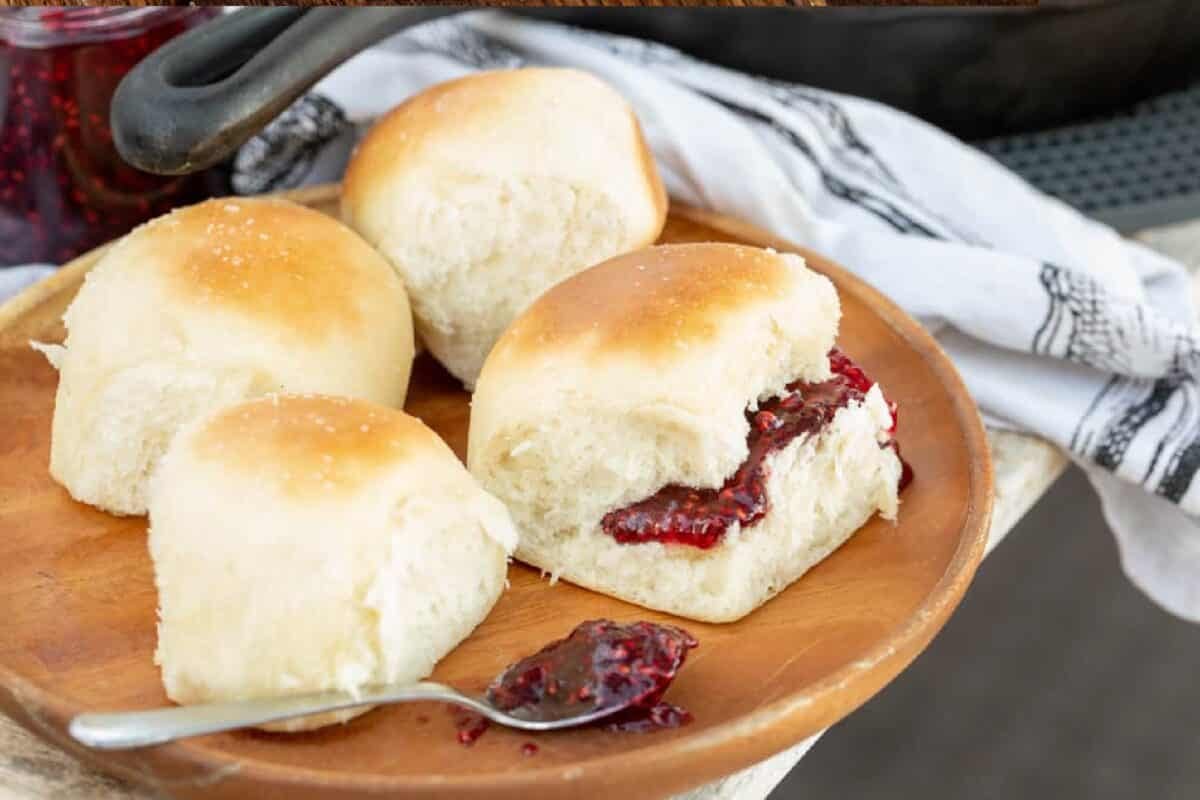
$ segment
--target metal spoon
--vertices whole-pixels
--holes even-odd
[[[528,731],[548,731],[584,725],[624,710],[620,704],[599,708],[585,704],[554,704],[547,707],[522,706],[509,713],[495,708],[485,699],[465,695],[450,687],[432,681],[400,686],[392,685],[366,689],[356,696],[336,691],[293,695],[236,702],[193,705],[139,711],[83,713],[73,718],[68,726],[71,736],[82,744],[99,749],[126,749],[159,744],[183,738],[237,729],[309,715],[368,705],[416,702],[444,702],[467,708],[500,725]]]

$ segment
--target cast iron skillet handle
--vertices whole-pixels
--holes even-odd
[[[396,7],[388,8],[279,8],[244,10],[222,16],[168,42],[133,68],[118,86],[111,107],[111,125],[117,150],[128,163],[152,173],[176,175],[199,171],[224,159],[328,72],[361,49],[401,29],[460,10],[453,7]]]

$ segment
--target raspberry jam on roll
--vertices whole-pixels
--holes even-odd
[[[799,436],[818,433],[831,423],[837,411],[855,402],[862,402],[874,383],[850,358],[835,348],[829,355],[832,378],[820,383],[795,382],[787,386],[784,394],[763,402],[756,411],[746,411],[750,427],[747,442],[749,452],[745,461],[720,489],[700,489],[677,485],[668,485],[646,499],[609,513],[602,518],[601,528],[620,543],[658,542],[687,545],[706,550],[716,546],[735,522],[747,528],[761,520],[770,508],[765,486],[769,475],[766,458],[784,448]],[[898,488],[904,489],[912,479],[912,470],[902,461],[903,469]],[[895,433],[897,416],[896,404],[889,403],[893,421],[888,435]],[[900,451],[893,438],[886,445]]]

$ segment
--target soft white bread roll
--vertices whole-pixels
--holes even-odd
[[[670,485],[718,490],[748,458],[748,412],[798,380],[815,383],[831,378],[830,353],[841,312],[832,283],[806,268],[799,256],[725,244],[658,246],[612,259],[564,281],[543,295],[504,333],[485,364],[473,399],[468,464],[483,486],[507,504],[521,534],[518,558],[576,583],[655,609],[713,622],[735,620],[766,601],[839,546],[876,511],[895,516],[900,462],[887,444],[892,418],[878,386],[840,410],[820,433],[800,436],[766,459],[768,511],[755,525],[734,525],[711,549],[654,541],[623,543],[601,528],[606,515],[644,500]]]
[[[182,704],[232,700],[333,689],[353,692],[367,685],[420,680],[485,618],[502,591],[516,533],[505,507],[479,487],[447,445],[423,423],[399,411],[343,397],[274,395],[223,409],[186,427],[172,443],[151,485],[149,543],[159,595],[158,662],[168,697]],[[293,731],[355,716],[359,711],[310,717],[282,726]]]
[[[107,251],[91,271],[63,318],[68,333],[64,346],[40,346],[60,372],[53,423],[50,472],[76,499],[122,515],[145,513],[147,479],[179,425],[206,411],[270,392],[322,392],[363,398],[391,406],[403,405],[414,353],[411,314],[402,280],[380,255],[343,223],[310,209],[277,199],[217,199],[174,211],[134,230]]]
[[[411,296],[419,337],[449,371],[471,387],[490,348],[510,321],[549,286],[592,264],[654,242],[664,225],[667,204],[664,190],[631,108],[612,88],[590,74],[568,69],[530,68],[479,73],[435,86],[411,98],[377,123],[353,155],[343,186],[342,217],[391,260],[403,276]]]

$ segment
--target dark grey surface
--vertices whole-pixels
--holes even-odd
[[[1142,102],[1121,113],[1105,118],[1045,131],[985,140],[978,145],[1037,187],[1088,214],[1125,232],[1200,217],[1200,85]]]
[[[888,688],[824,737],[771,796],[771,800],[1042,800],[1194,800],[1200,797],[1200,628],[1163,613],[1126,580],[1120,569],[1115,545],[1084,475],[1074,469],[1063,477],[987,560],[957,612],[927,651]]]

